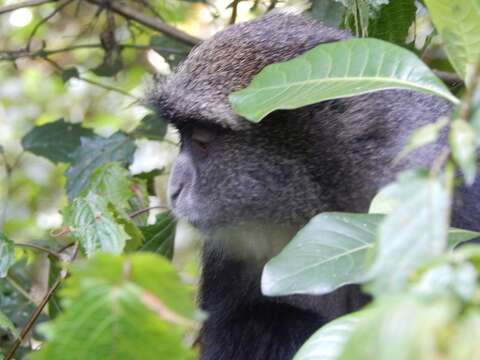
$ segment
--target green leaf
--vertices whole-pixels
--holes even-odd
[[[444,298],[432,300],[419,299],[413,296],[398,296],[374,303],[370,308],[368,314],[360,319],[345,346],[340,359],[345,360],[402,360],[425,359],[438,359],[443,357],[440,351],[443,331],[450,328],[451,321],[458,315],[458,308],[455,302]]]
[[[472,339],[478,339],[480,336],[480,313],[477,308],[472,308],[467,311],[457,323],[451,340],[449,343],[447,358],[455,360],[478,360],[478,344]]]
[[[62,118],[57,121],[40,126],[35,127],[23,137],[22,142],[23,149],[31,152],[36,155],[44,157],[56,163],[61,162],[69,163],[75,160],[75,153],[81,144],[81,138],[91,138],[95,136],[92,130],[85,128],[78,124],[67,123]]]
[[[67,178],[67,194],[70,201],[79,196],[84,188],[88,183],[91,176],[96,169],[105,163],[117,161],[126,166],[131,163],[136,146],[133,139],[127,135],[121,132],[117,132],[108,138],[97,136],[90,138],[82,138],[80,147],[72,154],[73,159],[72,164],[67,170],[65,174]]]
[[[66,83],[72,78],[78,78],[80,75],[78,69],[74,67],[72,67],[64,70],[61,75],[62,79],[63,82]]]
[[[311,16],[321,21],[327,25],[339,28],[342,22],[346,12],[346,7],[339,2],[335,0],[313,0],[312,5],[309,11]]]
[[[343,316],[327,324],[314,333],[300,349],[292,360],[310,360],[314,359],[323,360],[335,360],[339,358],[343,348],[359,319],[365,312],[359,312]]]
[[[372,37],[384,40],[401,46],[405,46],[409,28],[415,20],[416,9],[415,0],[394,0],[381,7],[376,17],[369,22],[368,33],[369,37]]]
[[[474,5],[476,0],[424,0],[427,6],[435,26],[444,41],[444,47],[453,66],[459,75],[468,82],[469,77],[480,58],[480,9]]]
[[[297,293],[324,294],[332,291],[346,284],[360,281],[365,275],[369,263],[368,250],[372,248],[375,237],[375,231],[383,216],[379,215],[336,213],[324,213],[316,216],[303,228],[296,235],[288,244],[281,253],[272,259],[265,265],[262,276],[262,291],[265,295],[273,296]]]
[[[436,142],[441,134],[443,129],[448,125],[449,121],[448,117],[441,117],[437,122],[428,124],[421,127],[415,130],[409,138],[404,148],[401,152],[397,157],[399,159],[404,157],[413,151],[419,148],[432,143]]]
[[[173,255],[173,250],[176,227],[176,223],[175,219],[170,212],[164,212],[158,215],[157,215],[155,224],[147,226],[141,227],[141,230],[145,238],[145,242],[140,249],[142,251],[150,251],[164,256],[167,258],[171,259]]]
[[[132,135],[137,138],[146,138],[152,140],[156,140],[160,141],[164,139],[167,129],[167,122],[163,119],[154,114],[149,114],[143,118],[139,126],[134,130]]]
[[[451,123],[451,127],[449,135],[449,140],[453,157],[456,162],[462,171],[467,185],[472,185],[476,176],[476,164],[477,160],[476,149],[476,136],[475,129],[467,122],[461,119],[457,119]]]
[[[2,233],[0,233],[0,278],[6,277],[9,269],[15,262],[15,251],[14,242],[8,238]]]
[[[367,277],[373,279],[368,289],[376,295],[391,291],[397,291],[406,285],[408,278],[416,268],[444,251],[447,245],[448,229],[448,217],[450,202],[449,192],[438,178],[433,178],[422,172],[409,172],[399,176],[397,185],[391,194],[397,201],[398,205],[379,225],[375,259]]]
[[[118,224],[109,210],[107,200],[93,193],[89,193],[88,196],[75,199],[64,211],[64,221],[65,225],[69,226],[71,236],[79,241],[88,256],[92,256],[99,251],[114,253],[121,253],[124,248],[128,236],[122,226]]]
[[[247,88],[231,94],[229,98],[235,111],[253,122],[258,122],[272,111],[280,109],[292,109],[331,99],[353,96],[375,91],[396,88],[414,90],[443,97],[456,104],[459,100],[453,96],[442,82],[431,71],[428,67],[412,53],[398,46],[376,39],[352,39],[343,41],[319,45],[315,48],[292,60],[282,63],[266,66],[253,80]]]
[[[15,326],[9,318],[1,311],[0,312],[0,328],[1,328],[10,332],[11,333],[16,337],[18,337],[18,333],[16,328]]]
[[[455,228],[451,228],[449,229],[448,238],[448,246],[451,250],[460,244],[480,237],[480,232],[473,231]]]
[[[131,179],[130,173],[117,162],[110,162],[112,163],[107,163],[96,169],[92,174],[89,184],[82,190],[82,195],[85,196],[92,191],[103,197],[117,209],[122,212],[129,207],[128,201],[133,195],[131,188],[133,183]]]
[[[123,257],[100,254],[88,261],[73,267],[72,275],[66,282],[62,295],[64,299],[65,312],[44,328],[48,340],[41,350],[33,354],[32,359],[65,360],[65,353],[78,360],[105,359],[129,360],[134,359],[150,360],[165,359],[194,359],[192,351],[185,346],[183,339],[194,309],[191,292],[182,284],[172,265],[160,257],[145,253],[139,253],[128,257]],[[155,311],[151,304],[160,304],[163,311]]]

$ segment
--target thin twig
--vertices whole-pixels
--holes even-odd
[[[35,305],[37,304],[36,300],[15,280],[12,275],[9,274],[6,278],[7,280],[13,288],[26,298],[28,301]]]
[[[15,243],[14,245],[18,247],[29,248],[46,253],[58,259],[61,259],[61,255],[58,253],[52,250],[35,244],[25,243]]]
[[[129,218],[133,218],[137,216],[155,209],[162,209],[169,210],[169,208],[164,206],[151,206],[153,207],[144,208],[137,210],[129,214]]]
[[[138,101],[141,101],[141,99],[121,89],[113,87],[109,85],[103,84],[90,79],[88,79],[80,76],[75,78],[85,82],[96,86],[102,88],[106,90],[113,91],[132,98]]]
[[[68,274],[67,270],[63,270],[58,277],[55,282],[50,288],[35,309],[33,313],[21,331],[18,338],[15,341],[9,351],[5,357],[5,360],[10,360],[14,357],[15,353],[30,331],[38,319],[42,312],[45,307]],[[78,252],[78,242],[69,261],[73,261],[76,257]]]
[[[167,24],[158,18],[149,16],[139,12],[137,10],[133,9],[118,1],[110,1],[109,4],[111,10],[127,19],[133,20],[145,26],[170,36],[187,44],[194,45],[200,42],[200,39],[183,32]],[[104,6],[104,0],[85,0],[90,3],[99,6]]]
[[[0,8],[0,15],[6,13],[14,11],[22,8],[39,6],[44,4],[59,1],[57,0],[29,0],[31,1],[26,1],[19,3],[8,5],[5,6]]]
[[[57,7],[48,15],[40,20],[35,26],[31,32],[29,36],[26,48],[29,52],[30,51],[31,45],[33,38],[40,27],[47,22],[63,9],[75,0],[67,0],[62,4],[61,4]]]
[[[231,16],[229,22],[230,26],[231,25],[235,24],[238,12],[238,7],[240,0],[233,0],[233,1],[231,4],[232,9]]]
[[[269,5],[267,9],[267,12],[274,10],[278,2],[278,0],[271,0]]]

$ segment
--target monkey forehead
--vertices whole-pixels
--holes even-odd
[[[219,33],[194,48],[187,58],[169,78],[158,86],[154,103],[165,116],[177,119],[199,119],[236,130],[249,128],[252,124],[234,113],[228,100],[228,96],[231,92],[247,87],[253,76],[267,65],[288,60],[322,43],[336,41],[350,37],[349,33],[328,27],[309,17],[290,13],[275,11],[251,21],[235,25]]]

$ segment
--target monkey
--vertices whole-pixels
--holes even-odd
[[[352,37],[349,32],[329,27],[305,15],[274,11],[250,21],[230,26],[192,49],[188,56],[167,79],[158,82],[149,98],[157,113],[178,129],[181,140],[180,151],[172,170],[168,191],[171,207],[176,217],[184,219],[198,229],[204,238],[199,303],[208,316],[199,335],[200,360],[289,360],[306,340],[320,327],[339,316],[359,309],[370,300],[357,285],[348,285],[324,296],[296,295],[268,298],[261,293],[260,278],[263,265],[279,252],[314,215],[327,211],[366,212],[373,197],[380,188],[393,180],[399,171],[420,166],[429,166],[445,145],[445,135],[439,142],[419,149],[399,161],[393,161],[404,146],[413,130],[451,113],[451,105],[444,99],[407,90],[385,90],[346,98],[324,101],[297,109],[274,111],[256,125],[234,113],[228,99],[229,94],[245,87],[266,65],[287,61],[321,44],[345,40]],[[478,208],[466,189],[462,200],[470,211],[454,213],[454,224],[474,229]]]

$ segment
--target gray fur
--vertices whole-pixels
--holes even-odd
[[[203,359],[286,360],[318,324],[359,307],[365,300],[357,288],[345,288],[321,298],[295,296],[269,301],[260,294],[259,283],[261,265],[278,252],[291,236],[313,216],[324,211],[364,212],[379,187],[392,180],[399,170],[420,165],[429,165],[441,149],[442,143],[422,148],[399,163],[392,163],[413,130],[450,112],[446,100],[405,90],[389,90],[353,97],[323,102],[295,110],[274,112],[255,125],[233,113],[227,97],[231,92],[247,86],[253,76],[268,64],[288,60],[319,44],[349,38],[348,33],[327,27],[309,18],[295,15],[274,13],[243,24],[233,26],[196,47],[171,77],[159,85],[151,100],[161,114],[179,127],[183,138],[182,149],[171,176],[169,192],[175,214],[196,226],[206,236],[201,301],[202,307],[211,314],[202,333]],[[196,126],[213,126],[217,137],[209,145],[207,155],[196,149],[184,127],[187,123]],[[299,316],[313,320],[303,329],[290,329],[276,313],[295,319]],[[264,344],[257,349],[241,346],[240,341],[268,334]],[[245,320],[245,326],[238,322],[236,316]],[[264,308],[273,310],[266,314]]]

